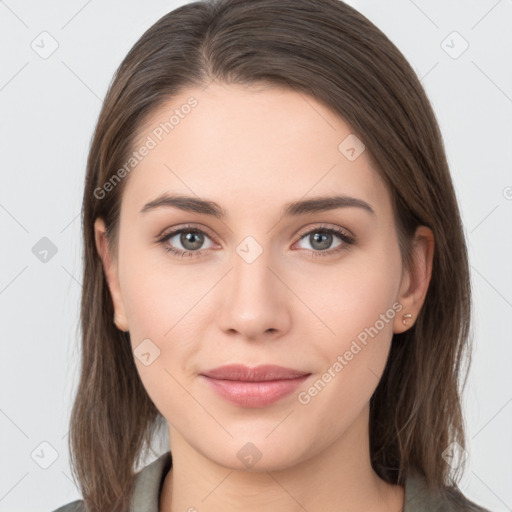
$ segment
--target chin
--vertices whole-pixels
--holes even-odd
[[[293,436],[289,436],[287,432],[283,431],[281,436],[277,435],[272,439],[273,434],[267,437],[270,430],[252,435],[248,434],[240,436],[235,435],[226,442],[210,443],[206,446],[195,446],[197,450],[215,463],[231,470],[253,472],[279,471],[287,469],[299,463],[308,457],[305,452],[306,448],[297,443],[301,442]]]

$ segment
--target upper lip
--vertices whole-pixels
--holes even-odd
[[[233,364],[215,368],[201,373],[203,375],[211,378],[236,381],[257,382],[290,379],[308,375],[308,372],[283,367],[274,365],[262,365],[252,368],[238,364]]]

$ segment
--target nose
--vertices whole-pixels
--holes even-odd
[[[218,318],[218,324],[221,330],[231,336],[237,335],[241,338],[252,341],[275,339],[282,336],[290,329],[291,321],[290,301],[294,297],[286,285],[286,279],[277,262],[271,258],[267,252],[263,251],[256,259],[246,258],[243,252],[235,254],[232,260],[233,265],[227,276],[219,283],[220,307]]]

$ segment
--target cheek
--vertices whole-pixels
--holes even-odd
[[[135,249],[126,252],[120,268],[120,277],[123,300],[130,326],[130,331],[138,336],[153,337],[162,341],[174,336],[175,330],[180,328],[183,322],[190,322],[194,315],[194,307],[201,299],[206,285],[210,280],[188,265],[173,263],[167,258],[163,249],[156,247],[144,248],[141,243],[135,240],[131,243],[126,243]]]
[[[184,365],[198,350],[197,340],[202,339],[198,331],[203,323],[197,316],[202,308],[197,307],[206,288],[199,280],[192,279],[183,266],[166,264],[164,257],[156,258],[147,250],[125,251],[120,266],[120,280],[124,306],[130,329],[130,338],[136,366],[142,381],[150,397],[160,411],[174,407],[186,398],[186,394],[177,382],[183,382]]]
[[[393,323],[402,306],[396,301],[401,269],[399,252],[392,248],[388,251],[378,251],[353,259],[344,266],[342,271],[332,274],[331,278],[322,280],[324,294],[316,293],[313,299],[325,328],[322,336],[317,336],[316,357],[324,365],[318,369],[317,379],[299,396],[299,401],[313,417],[323,417],[323,427],[333,435],[340,429],[340,411],[343,411],[343,420],[348,426],[368,402],[378,384],[387,361],[393,333]],[[328,415],[319,413],[328,410]],[[311,281],[309,288],[314,289]]]
[[[386,315],[385,321],[395,314],[394,310],[389,311],[396,299],[401,274],[400,256],[397,248],[390,247],[386,250],[362,251],[351,254],[336,267],[328,266],[316,269],[313,277],[311,272],[303,274],[311,276],[301,280],[300,297],[307,297],[308,305],[322,326],[327,346],[341,348],[377,322],[382,314]],[[378,328],[388,334],[392,333],[392,322],[378,322]]]
[[[307,396],[323,395],[314,399],[317,405],[331,403],[336,404],[344,410],[354,411],[368,401],[376,387],[386,364],[393,334],[394,321],[402,306],[396,300],[400,276],[399,254],[391,246],[388,251],[377,251],[358,254],[340,266],[340,272],[333,272],[331,268],[323,268],[322,273],[304,284],[303,293],[309,290],[309,305],[318,318],[318,332],[315,337],[317,358],[324,366],[317,369],[321,380],[311,393],[306,389]]]

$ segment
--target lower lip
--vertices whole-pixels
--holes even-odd
[[[290,394],[307,379],[310,375],[306,375],[291,379],[285,379],[270,381],[252,382],[215,379],[205,376],[201,376],[206,379],[210,386],[221,396],[227,400],[240,406],[253,408],[264,407],[273,403]]]

